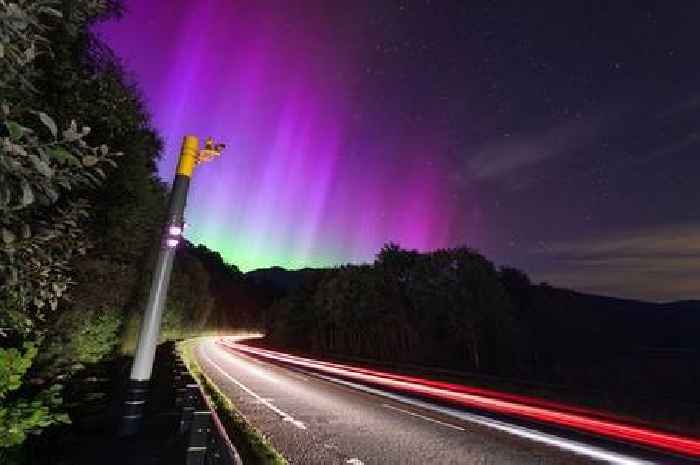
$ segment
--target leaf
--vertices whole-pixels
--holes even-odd
[[[82,135],[77,132],[77,124],[75,120],[71,120],[69,128],[63,131],[63,136],[65,140],[69,142],[81,139]]]
[[[60,162],[66,162],[72,165],[78,166],[80,163],[77,157],[76,157],[63,147],[60,146],[56,147],[52,147],[48,149],[48,155]]]
[[[62,180],[58,180],[57,182],[60,186],[69,191],[73,189],[72,188],[69,182],[64,179],[60,179]]]
[[[25,62],[29,62],[33,61],[36,57],[36,49],[34,44],[32,43],[30,47],[25,50]]]
[[[4,243],[8,245],[14,242],[16,237],[15,236],[9,229],[3,228],[2,231],[2,238]]]
[[[91,173],[87,172],[82,175],[90,182],[87,183],[93,187],[99,187],[101,184],[101,180],[97,177]]]
[[[90,167],[96,165],[98,161],[97,157],[90,155],[86,155],[83,159],[83,165],[86,167]]]
[[[42,6],[39,11],[43,13],[48,14],[54,16],[58,18],[62,18],[63,14],[59,11],[53,8],[46,6]]]
[[[22,196],[21,205],[26,206],[34,202],[34,195],[31,187],[27,181],[24,179],[21,185],[22,187]]]
[[[52,118],[45,113],[41,112],[40,111],[39,116],[39,117],[41,121],[50,131],[53,137],[56,138],[57,136],[58,130],[56,124]]]
[[[12,139],[17,139],[21,138],[24,132],[24,128],[20,125],[17,123],[13,121],[6,121],[6,123],[5,124],[9,132]]]
[[[31,81],[30,81],[22,74],[18,74],[17,77],[20,81],[23,86],[28,90],[33,93],[37,93],[38,89],[33,85]]]
[[[0,207],[4,207],[8,205],[10,202],[11,198],[11,194],[9,188],[5,187],[6,188],[1,191],[0,192]]]
[[[36,148],[39,153],[40,159],[44,162],[48,164],[50,162],[50,158],[48,157],[46,149],[43,147],[40,146]]]
[[[59,196],[57,192],[49,187],[45,187],[45,192],[51,204],[55,203],[58,200]]]
[[[8,147],[11,153],[15,154],[15,155],[23,157],[27,156],[27,152],[24,147],[23,145],[17,144],[9,144]]]
[[[53,170],[42,160],[34,154],[29,154],[29,158],[37,171],[46,177],[53,177]]]

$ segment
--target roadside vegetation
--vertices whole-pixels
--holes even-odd
[[[94,376],[87,374],[100,363],[100,379],[118,374],[103,370],[117,355],[133,350],[167,199],[167,186],[157,176],[156,167],[163,145],[151,123],[136,86],[127,78],[118,58],[90,31],[93,23],[122,14],[119,0],[20,0],[0,3],[0,463],[26,461],[26,452],[45,429],[63,428],[85,409],[64,405],[68,396],[72,405],[107,396],[107,392],[94,392]],[[164,322],[163,339],[180,338],[212,330],[245,325],[256,302],[254,298],[218,305],[229,295],[219,289],[245,294],[242,272],[224,262],[217,253],[186,243],[178,250]],[[82,389],[81,383],[90,383],[91,389]],[[86,392],[86,398],[74,398],[80,392]]]

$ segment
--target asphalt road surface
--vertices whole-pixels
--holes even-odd
[[[213,339],[199,344],[195,352],[204,371],[235,404],[244,416],[270,439],[272,443],[292,464],[305,465],[328,464],[370,465],[455,464],[493,465],[500,464],[527,465],[571,465],[597,463],[610,463],[623,465],[695,463],[672,456],[663,456],[651,451],[596,439],[582,435],[533,426],[446,407],[352,383],[273,364],[218,345]]]

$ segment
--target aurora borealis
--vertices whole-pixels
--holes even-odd
[[[171,179],[182,135],[211,136],[228,145],[222,159],[197,169],[188,204],[188,238],[220,252],[225,259],[245,270],[276,265],[292,268],[369,261],[386,241],[421,250],[464,244],[477,248],[498,264],[513,264],[531,273],[533,278],[598,293],[659,300],[699,297],[700,286],[685,277],[700,270],[699,193],[687,173],[700,173],[697,132],[699,67],[690,57],[700,35],[690,19],[699,12],[695,5],[668,12],[652,2],[632,2],[603,8],[587,2],[564,6],[555,1],[535,8],[518,2],[441,2],[426,0],[336,2],[127,0],[124,18],[95,27],[123,61],[141,90],[155,126],[167,143],[159,168],[162,179]]]
[[[352,66],[338,53],[337,45],[319,40],[329,28],[320,17],[303,22],[304,27],[293,27],[286,11],[246,6],[224,0],[204,2],[130,2],[127,18],[119,23],[102,26],[102,34],[136,74],[156,124],[167,142],[159,173],[166,179],[171,178],[182,134],[212,135],[229,146],[220,160],[197,169],[188,206],[188,239],[210,246],[243,269],[277,265],[291,267],[314,266],[370,259],[386,240],[395,240],[406,246],[424,249],[447,245],[452,214],[446,191],[440,184],[438,169],[425,162],[431,153],[446,149],[435,134],[402,134],[390,120],[374,129],[382,139],[369,139],[354,117],[359,111],[348,88]],[[125,27],[137,33],[123,34]]]

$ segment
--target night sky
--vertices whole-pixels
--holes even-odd
[[[600,294],[664,301],[700,297],[700,2],[586,1],[516,2],[380,1],[128,0],[123,19],[96,28],[122,59],[140,89],[166,146],[159,172],[164,179],[172,178],[181,137],[188,133],[213,136],[229,144],[222,158],[196,171],[188,207],[189,239],[221,252],[224,258],[245,270],[276,265],[294,268],[369,261],[387,240],[423,250],[464,244],[476,248],[499,265],[514,265],[527,271],[534,280]]]

